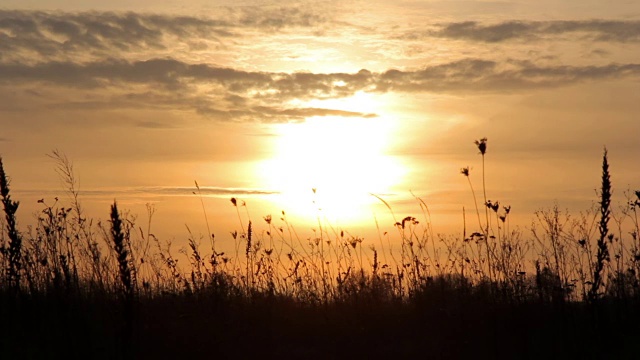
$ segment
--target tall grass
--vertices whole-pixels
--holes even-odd
[[[120,288],[127,298],[142,284],[146,293],[171,291],[190,292],[205,288],[216,278],[249,294],[267,289],[274,294],[313,301],[333,301],[375,282],[377,291],[387,291],[380,297],[403,299],[413,296],[435,277],[455,274],[465,278],[472,285],[487,285],[505,296],[524,301],[532,297],[540,298],[541,281],[555,283],[566,300],[594,300],[613,287],[611,276],[615,276],[618,288],[638,283],[638,234],[632,231],[630,240],[619,238],[614,272],[610,260],[614,235],[608,227],[611,216],[611,186],[607,154],[605,150],[602,167],[602,180],[597,222],[593,210],[574,218],[556,208],[536,212],[530,235],[523,234],[521,228],[509,229],[510,206],[501,206],[498,201],[485,200],[485,223],[481,220],[469,167],[461,169],[469,184],[478,222],[478,232],[464,230],[464,239],[433,234],[426,202],[415,197],[423,212],[423,220],[409,215],[395,222],[396,232],[380,234],[378,246],[363,244],[363,239],[332,228],[319,220],[314,236],[304,240],[282,214],[280,227],[271,216],[264,217],[267,230],[259,230],[247,215],[244,220],[238,208],[247,204],[233,197],[231,201],[236,210],[241,232],[232,234],[236,242],[236,256],[216,252],[212,234],[208,235],[211,245],[211,254],[202,253],[194,235],[189,232],[189,253],[182,249],[189,263],[179,267],[178,259],[171,251],[171,243],[150,235],[152,211],[146,231],[130,231],[137,227],[132,219],[121,217],[115,202],[112,206],[109,230],[84,217],[70,162],[62,154],[54,153],[59,172],[68,185],[72,207],[66,208],[57,199],[51,206],[42,198],[43,209],[34,233],[19,232],[15,213],[19,204],[11,199],[6,174],[1,166],[2,201],[4,205],[7,243],[2,252],[2,260],[6,268],[2,283],[17,290],[32,292],[63,288],[78,290],[82,288],[105,292]],[[629,201],[629,207],[619,221],[627,218],[637,230],[637,202]],[[487,139],[476,142],[483,156],[486,152]],[[385,204],[395,218],[391,206],[381,197],[374,195]],[[242,242],[244,256],[238,256]],[[483,180],[483,198],[487,194]],[[624,232],[619,230],[619,237],[624,237]]]
[[[108,223],[93,222],[84,215],[71,161],[57,151],[52,155],[69,196],[70,207],[58,199],[38,201],[43,207],[34,230],[19,231],[16,216],[18,203],[11,199],[7,178],[0,158],[0,189],[5,215],[1,259],[5,271],[0,277],[0,287],[4,302],[6,294],[18,295],[28,303],[46,309],[45,318],[60,322],[58,308],[43,306],[54,301],[81,309],[100,309],[91,320],[109,325],[112,333],[92,328],[107,339],[119,339],[121,352],[110,354],[116,357],[140,355],[135,342],[163,335],[155,324],[199,324],[223,340],[247,329],[236,322],[286,332],[285,342],[300,336],[290,312],[317,325],[324,333],[314,335],[338,340],[336,330],[322,327],[328,324],[351,327],[347,319],[360,328],[385,331],[374,322],[377,317],[398,328],[393,319],[405,319],[418,333],[442,340],[444,335],[421,328],[418,321],[429,317],[443,327],[442,334],[473,330],[467,327],[497,319],[497,323],[524,326],[528,320],[548,328],[538,321],[553,319],[550,324],[560,322],[546,312],[547,306],[572,309],[570,325],[577,335],[594,336],[580,312],[583,306],[601,306],[613,301],[640,305],[640,230],[637,211],[640,206],[640,192],[629,193],[626,206],[618,213],[612,207],[612,187],[606,149],[603,155],[601,185],[597,206],[575,216],[554,208],[536,212],[529,234],[508,225],[512,207],[488,200],[484,169],[487,138],[475,142],[482,156],[482,184],[485,218],[484,224],[468,166],[461,170],[469,185],[479,228],[468,232],[465,219],[463,236],[434,235],[427,202],[416,196],[423,218],[409,215],[398,219],[388,201],[375,194],[394,218],[394,231],[381,232],[376,220],[379,238],[375,245],[321,220],[311,237],[300,236],[283,211],[281,217],[264,216],[262,225],[251,220],[245,201],[232,198],[240,230],[232,233],[235,254],[218,253],[198,183],[194,194],[201,196],[211,253],[200,250],[200,239],[188,229],[187,248],[174,251],[172,242],[151,235],[152,206],[148,208],[146,231],[135,224],[134,218],[119,209],[116,201],[111,205]],[[86,326],[80,311],[65,308],[74,326]],[[12,336],[11,327],[21,326],[13,314],[3,312],[10,330],[2,330]],[[636,319],[636,310],[614,308],[618,316]],[[491,346],[489,341],[467,341],[474,346]],[[122,310],[122,316],[107,316],[113,308]],[[609,226],[612,218],[616,221],[618,237]],[[420,341],[401,330],[407,341]],[[249,316],[268,322],[256,324]],[[101,341],[88,340],[98,348]],[[292,329],[278,327],[281,321]]]

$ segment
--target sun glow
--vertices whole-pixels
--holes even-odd
[[[372,219],[370,205],[378,201],[369,193],[388,193],[404,176],[404,169],[396,158],[385,153],[388,148],[394,130],[392,121],[384,116],[374,117],[310,117],[304,123],[275,125],[278,136],[276,157],[262,163],[261,176],[271,188],[279,191],[277,202],[286,210],[304,216],[321,216],[330,220],[351,223]],[[364,108],[374,110],[371,102],[364,98],[356,99],[343,110],[363,112]],[[336,103],[331,108],[341,108]]]

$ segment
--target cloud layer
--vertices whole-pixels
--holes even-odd
[[[73,13],[26,11],[0,11],[0,85],[5,91],[18,92],[25,100],[23,106],[33,110],[62,109],[141,109],[148,108],[190,111],[212,120],[280,122],[300,121],[313,116],[376,117],[374,113],[299,105],[305,101],[345,98],[360,92],[385,93],[497,93],[556,87],[589,81],[621,79],[637,79],[640,75],[640,63],[628,62],[574,63],[541,61],[530,58],[478,56],[463,50],[456,56],[378,71],[364,69],[356,72],[268,71],[246,63],[203,61],[195,54],[225,54],[224,48],[247,45],[255,42],[275,40],[280,32],[306,29],[309,41],[320,41],[323,36],[319,30],[326,24],[356,31],[354,41],[372,44],[354,27],[333,17],[330,13],[311,8],[292,7],[272,8],[242,7],[233,9],[222,9],[216,18],[127,13],[97,12]],[[586,21],[510,21],[488,24],[476,22],[456,22],[429,25],[395,38],[396,42],[423,38],[461,40],[477,43],[504,43],[510,41],[543,39],[553,36],[577,36],[595,41],[627,43],[640,42],[640,21],[590,20]],[[13,96],[0,99],[0,110],[17,111],[21,108]],[[142,122],[138,126],[156,128],[158,123]],[[606,57],[609,53],[600,49],[598,53]]]
[[[172,59],[153,59],[133,62],[108,60],[88,63],[56,62],[33,65],[13,64],[0,64],[0,83],[4,86],[47,86],[78,89],[99,93],[109,91],[112,95],[108,97],[85,97],[85,100],[50,103],[46,106],[71,109],[110,107],[135,108],[160,106],[194,111],[211,118],[222,120],[244,120],[281,121],[299,120],[312,116],[347,116],[372,117],[376,114],[318,108],[304,108],[286,107],[291,100],[331,99],[351,96],[359,92],[434,92],[438,93],[447,92],[463,93],[519,91],[562,86],[589,81],[640,77],[640,64],[611,64],[600,66],[542,66],[526,61],[507,61],[502,63],[479,59],[467,59],[411,70],[390,70],[379,73],[362,70],[356,73],[285,73],[251,72],[202,64],[190,64]],[[0,107],[9,106],[0,101]],[[203,86],[211,90],[202,91]]]

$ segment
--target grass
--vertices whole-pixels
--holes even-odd
[[[4,358],[72,357],[111,358],[165,358],[170,356],[336,358],[356,357],[509,358],[571,357],[598,358],[633,358],[636,354],[631,344],[640,339],[640,243],[637,211],[640,206],[640,192],[627,193],[627,206],[617,212],[611,209],[612,186],[606,149],[602,160],[602,183],[597,206],[575,217],[554,208],[536,213],[530,235],[509,227],[510,207],[487,199],[484,171],[487,138],[476,141],[483,162],[484,225],[468,168],[461,169],[469,183],[479,227],[464,225],[464,237],[433,235],[427,203],[416,197],[424,214],[422,220],[409,216],[395,222],[395,234],[380,234],[379,243],[363,249],[362,239],[319,221],[312,237],[302,239],[283,211],[280,221],[265,215],[262,232],[254,221],[243,221],[240,210],[246,203],[232,197],[241,230],[233,233],[235,255],[217,251],[205,212],[211,253],[201,251],[198,237],[188,231],[188,249],[179,250],[188,263],[181,266],[171,244],[150,234],[154,209],[149,205],[146,231],[113,202],[108,223],[96,223],[84,216],[70,160],[56,151],[52,157],[72,199],[71,207],[41,201],[43,208],[32,231],[17,230],[17,203],[11,199],[8,178],[0,158],[0,188],[5,216],[0,244],[3,272],[0,278],[0,346]],[[375,195],[394,216],[391,206],[381,197]]]

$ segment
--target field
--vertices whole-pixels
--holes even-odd
[[[182,255],[190,264],[181,263],[165,242],[149,233],[113,202],[107,223],[98,223],[85,216],[70,161],[63,154],[53,153],[71,200],[69,204],[42,202],[43,209],[33,229],[18,229],[16,213],[20,204],[12,198],[8,178],[0,158],[0,190],[4,210],[0,265],[0,340],[3,358],[136,358],[202,357],[243,358],[253,357],[334,358],[371,357],[486,358],[635,358],[640,334],[640,230],[637,213],[640,208],[640,191],[628,192],[625,207],[613,211],[610,171],[605,149],[598,198],[593,208],[573,217],[555,207],[533,214],[535,226],[526,234],[509,226],[510,207],[487,200],[485,188],[474,189],[469,168],[461,168],[461,175],[468,179],[475,206],[467,218],[462,238],[432,234],[428,205],[418,197],[425,218],[406,217],[396,221],[396,234],[381,234],[379,243],[363,248],[361,239],[341,232],[318,231],[313,238],[301,239],[282,215],[280,227],[270,215],[261,219],[266,230],[258,233],[239,216],[239,230],[234,233],[235,254],[217,252],[215,236],[204,236],[205,247],[194,234],[185,233],[189,246]],[[486,138],[475,142],[484,162]],[[231,197],[231,207],[242,208],[243,203]],[[391,213],[393,209],[380,197]]]

